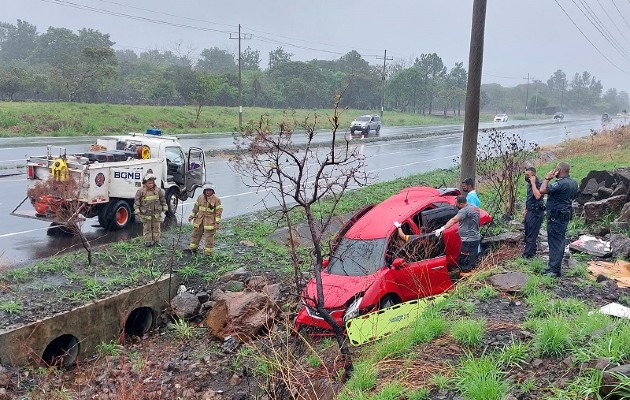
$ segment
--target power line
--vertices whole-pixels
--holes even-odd
[[[554,0],[555,2],[560,8],[567,17],[572,22],[575,27],[599,54],[613,66],[620,71],[626,74],[630,75],[630,73],[624,70],[618,66],[607,57],[588,37],[582,30],[575,22],[558,1],[559,0]]]
[[[596,29],[613,48],[617,51],[629,61],[630,61],[630,56],[608,30],[596,14],[584,0],[578,0],[584,8],[584,10],[576,4],[575,0],[572,0],[573,2],[583,14]]]
[[[628,28],[630,28],[630,25],[626,19],[623,14],[619,9],[615,2],[615,0],[611,0],[615,8],[620,15],[623,20]],[[630,0],[627,1],[630,3]]]
[[[604,12],[605,14],[612,23],[624,40],[630,44],[630,43],[621,30],[617,25],[613,18],[609,15],[606,9],[602,4],[600,0],[597,0],[597,2]]]

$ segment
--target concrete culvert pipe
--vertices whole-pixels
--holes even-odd
[[[70,334],[65,334],[56,338],[49,343],[44,351],[42,358],[43,363],[48,366],[70,366],[75,362],[80,350],[79,340],[74,336]]]
[[[133,310],[129,315],[125,323],[124,328],[125,333],[135,336],[141,336],[146,333],[150,330],[153,324],[153,313],[151,307],[140,307]]]

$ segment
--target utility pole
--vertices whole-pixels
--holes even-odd
[[[383,61],[382,80],[382,87],[381,106],[381,110],[380,112],[381,120],[383,119],[384,107],[385,82],[386,78],[386,61],[391,60],[393,60],[393,57],[387,57],[387,51],[385,48],[384,54],[383,58],[382,56]],[[381,60],[381,57],[377,56],[376,58]]]
[[[525,117],[527,117],[528,105],[528,93],[529,83],[530,77],[528,72],[527,77],[522,79],[527,79],[526,92],[525,109]]]
[[[562,81],[561,98],[561,100],[560,111],[563,112],[563,103],[564,89],[566,81],[564,78]]]
[[[538,88],[536,88],[535,100],[535,104],[534,115],[537,115],[537,104],[538,92]]]
[[[482,74],[483,54],[485,23],[487,0],[474,0],[473,7],[472,23],[469,56],[469,64],[465,110],[465,118],[461,158],[461,181],[469,177],[475,182],[478,129],[479,125],[480,90]]]
[[[239,82],[239,130],[242,130],[242,120],[243,108],[242,103],[243,105],[242,96],[242,63],[241,40],[244,39],[250,39],[252,34],[241,34],[241,26],[239,23],[238,30],[238,37],[234,37],[230,33],[230,39],[238,39],[238,50],[239,54],[238,61],[239,72],[238,76]]]

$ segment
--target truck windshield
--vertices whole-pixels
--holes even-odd
[[[384,266],[384,254],[386,246],[386,238],[371,240],[359,240],[342,238],[334,253],[330,258],[330,262],[327,270],[328,274],[350,276],[363,276],[372,274]]]

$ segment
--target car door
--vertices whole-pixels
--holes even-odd
[[[401,299],[404,301],[440,293],[449,289],[452,285],[446,264],[446,257],[443,253],[436,256],[435,246],[442,239],[436,238],[432,233],[419,235],[406,243],[401,252],[407,262],[394,270],[393,275],[399,289]]]
[[[188,156],[186,168],[185,181],[186,193],[189,198],[193,197],[195,190],[204,185],[206,178],[206,174],[205,155],[202,149],[197,147],[191,147],[188,152]]]

